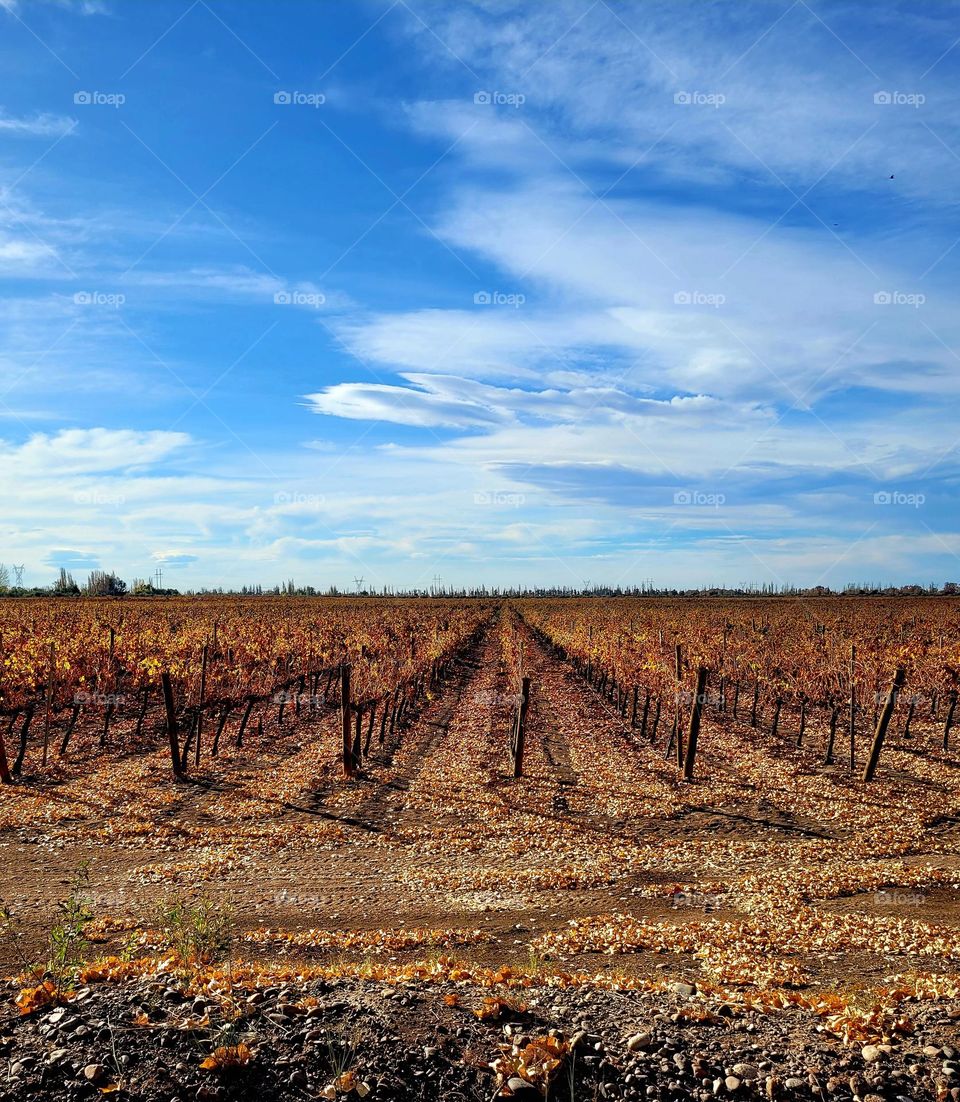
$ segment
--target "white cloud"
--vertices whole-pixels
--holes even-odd
[[[33,4],[44,2],[54,6],[86,16],[109,14],[110,10],[105,0],[33,0]],[[28,0],[0,0],[0,7],[14,14],[21,9]]]
[[[441,66],[469,65],[490,90],[526,96],[520,108],[484,105],[472,116],[468,105],[423,106],[410,112],[415,125],[446,137],[467,131],[471,117],[480,120],[464,142],[495,150],[492,132],[499,124],[511,149],[524,122],[530,123],[549,148],[530,133],[527,147],[549,163],[553,150],[576,169],[598,160],[629,167],[640,163],[643,176],[679,179],[704,185],[748,176],[793,202],[787,184],[801,194],[823,176],[855,193],[886,187],[888,193],[924,195],[952,204],[951,153],[959,134],[956,116],[957,82],[946,61],[935,70],[936,84],[920,75],[949,50],[956,36],[948,7],[937,13],[896,6],[878,20],[865,20],[856,5],[816,14],[806,5],[684,5],[682,12],[670,1],[613,7],[584,0],[559,0],[547,9],[519,4],[435,6],[429,13],[430,33],[410,14],[407,27],[422,49]],[[926,95],[920,108],[876,104],[873,95],[884,90]],[[674,96],[683,93],[724,97],[720,107],[675,104]],[[927,122],[943,139],[943,144],[923,126]]]
[[[876,303],[875,296],[892,290],[920,292],[920,286],[903,248],[892,256],[885,245],[858,242],[853,252],[820,227],[770,230],[769,224],[730,213],[667,206],[647,200],[609,200],[600,205],[575,185],[556,184],[487,192],[474,188],[460,195],[438,226],[444,241],[498,266],[502,293],[525,293],[527,301],[517,309],[482,304],[472,309],[428,310],[344,322],[337,331],[358,358],[402,370],[552,381],[558,371],[577,369],[629,375],[630,386],[808,406],[836,389],[854,385],[929,394],[957,391],[959,380],[949,348],[956,338],[957,295],[950,284],[925,282],[922,308]]]
[[[41,242],[32,239],[5,237],[0,237],[0,268],[19,274],[24,274],[42,264],[49,264],[54,255],[51,249]]]
[[[33,136],[56,136],[65,135],[74,130],[77,125],[77,120],[66,116],[47,113],[41,113],[28,117],[16,117],[8,115],[0,110],[0,133],[15,134],[21,134]]]
[[[167,459],[190,444],[190,437],[183,432],[93,428],[89,429],[68,429],[52,434],[35,434],[22,444],[0,441],[0,461],[20,478],[32,476],[57,476],[129,469],[150,465]]]
[[[425,427],[485,425],[498,421],[500,417],[492,410],[480,404],[423,390],[379,384],[340,383],[327,388],[323,391],[305,396],[315,412],[352,419],[369,420],[382,420],[397,424]]]

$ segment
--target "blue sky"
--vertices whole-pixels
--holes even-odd
[[[0,0],[0,452],[4,461],[0,561],[25,563],[28,582],[45,584],[59,567],[115,569],[128,579],[162,570],[179,587],[284,580],[316,585],[473,583],[841,584],[848,580],[941,582],[958,578],[958,268],[960,264],[960,8],[957,4],[691,3],[319,0]]]

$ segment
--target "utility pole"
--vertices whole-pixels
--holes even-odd
[[[158,567],[155,572],[155,588],[158,590],[162,588],[162,569]]]
[[[22,588],[23,584],[23,576],[25,567],[24,563],[19,565],[13,565],[13,568],[15,576],[15,583],[17,589]]]

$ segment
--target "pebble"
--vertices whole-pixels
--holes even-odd
[[[734,1075],[728,1075],[724,1080],[724,1084],[729,1091],[734,1092],[739,1089],[741,1083],[741,1079]]]

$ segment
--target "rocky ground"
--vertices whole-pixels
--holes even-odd
[[[354,980],[271,987],[230,999],[191,994],[181,981],[160,975],[125,984],[84,986],[68,1005],[21,1016],[11,1007],[0,1018],[0,1096],[4,1099],[84,1099],[106,1094],[152,1102],[203,1099],[460,1099],[546,1096],[558,1099],[768,1098],[907,1102],[960,1100],[960,1001],[913,1007],[914,1034],[893,1043],[845,1046],[823,1031],[817,1018],[795,1009],[763,1014],[712,1003],[685,984],[668,993],[613,992],[585,987],[557,990],[539,988],[497,997],[489,989],[462,983],[385,985]]]

